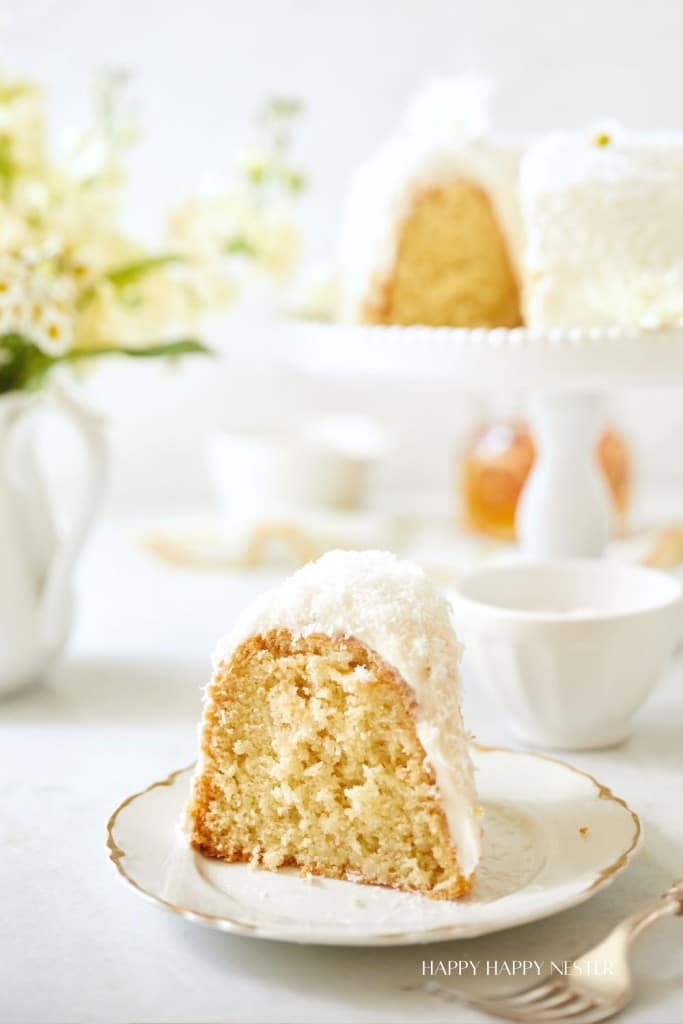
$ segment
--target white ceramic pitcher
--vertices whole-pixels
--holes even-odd
[[[106,447],[100,418],[85,408],[62,381],[56,380],[41,393],[10,392],[0,396],[0,692],[15,690],[40,679],[51,667],[66,645],[71,620],[71,578],[77,556],[102,494],[106,467]],[[52,519],[45,486],[35,453],[36,411],[48,409],[56,410],[70,421],[83,442],[85,482],[81,502],[66,533],[59,534]]]

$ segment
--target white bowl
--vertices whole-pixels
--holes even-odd
[[[609,746],[625,739],[631,731],[631,718],[658,680],[679,638],[683,608],[681,584],[661,571],[600,561],[578,560],[498,563],[471,574],[460,582],[453,600],[456,630],[465,646],[465,672],[473,671],[483,686],[498,699],[508,713],[513,730],[523,741],[536,746],[571,749]]]
[[[216,432],[207,438],[206,452],[209,477],[225,518],[232,524],[295,515],[303,510],[317,509],[344,512],[356,510],[363,504],[368,485],[371,466],[383,452],[384,440],[379,427],[371,419],[355,416],[336,416],[284,424],[272,429]]]

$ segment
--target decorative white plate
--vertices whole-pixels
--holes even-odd
[[[505,329],[365,325],[295,321],[284,321],[277,329],[282,352],[297,369],[317,375],[354,378],[372,376],[388,379],[431,380],[448,378],[464,386],[486,390],[503,385],[525,388],[550,386],[571,389],[664,386],[680,387],[683,382],[683,327],[657,328],[597,327],[593,328]]]
[[[122,802],[108,822],[108,843],[111,859],[124,880],[140,895],[190,920],[228,932],[292,942],[343,945],[390,945],[420,943],[476,936],[539,919],[582,902],[609,883],[628,863],[641,842],[639,818],[616,796],[590,776],[562,762],[544,756],[498,748],[477,747],[474,752],[479,794],[484,810],[484,850],[473,892],[466,899],[449,902],[351,882],[304,878],[290,869],[274,873],[208,859],[189,848],[179,826],[193,768],[183,769]]]

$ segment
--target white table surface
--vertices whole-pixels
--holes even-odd
[[[383,950],[302,947],[228,936],[192,925],[142,901],[122,885],[107,857],[103,828],[112,810],[124,797],[193,759],[201,697],[213,644],[241,605],[271,580],[261,573],[243,577],[192,573],[162,565],[143,552],[130,524],[102,523],[86,550],[78,576],[78,614],[70,654],[50,683],[0,704],[0,1020],[4,1022],[324,1022],[473,1022],[486,1019],[470,1010],[443,1000],[423,990],[422,960],[569,958],[596,941],[617,919],[665,889],[674,877],[683,875],[683,659],[679,659],[638,717],[634,736],[619,749],[569,756],[627,800],[642,817],[646,838],[644,850],[628,871],[587,904],[542,922],[476,940]],[[673,918],[641,937],[635,958],[638,998],[620,1020],[667,1024],[683,1020],[683,919]],[[484,742],[514,744],[496,710],[468,691],[465,710],[469,727]],[[453,979],[446,985],[481,988],[481,979]],[[520,987],[521,983],[488,979],[488,986]]]

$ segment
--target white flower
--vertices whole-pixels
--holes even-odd
[[[174,214],[170,228],[170,247],[156,254],[126,234],[121,227],[123,176],[122,156],[137,128],[119,102],[127,77],[118,72],[105,81],[100,90],[96,128],[83,138],[67,164],[50,161],[44,145],[41,91],[32,85],[0,81],[0,334],[18,332],[51,357],[60,358],[72,349],[146,346],[196,334],[198,313],[233,302],[240,287],[255,269],[276,277],[288,274],[297,256],[299,239],[293,212],[293,195],[302,188],[302,176],[289,164],[290,122],[298,107],[290,102],[272,104],[262,125],[263,143],[245,154],[234,181],[207,195],[188,200]]]
[[[28,306],[27,317],[27,332],[37,346],[49,355],[62,355],[72,346],[74,337],[77,293],[75,282],[71,276],[63,273],[56,266],[53,253],[47,249],[32,254],[28,260],[27,279]]]
[[[269,153],[263,149],[251,149],[240,154],[239,160],[239,164],[249,181],[256,183],[262,181],[270,169],[272,161]]]
[[[26,327],[28,316],[28,303],[27,280],[24,266],[21,262],[5,253],[0,253],[0,335],[14,332],[23,333]]]
[[[297,318],[318,321],[333,321],[338,304],[339,281],[336,272],[328,265],[312,265],[304,268],[296,280],[288,307]]]
[[[41,167],[45,160],[44,146],[43,99],[41,90],[29,83],[4,82],[0,80],[0,138],[7,146],[7,156],[16,172],[25,172]]]
[[[206,308],[225,309],[234,303],[239,293],[239,274],[234,271],[225,260],[218,260],[212,255],[204,259],[200,257],[194,259],[188,268],[188,272],[193,292],[196,296],[198,305]]]
[[[211,303],[219,305],[234,299],[235,283],[249,271],[260,270],[278,277],[285,277],[291,272],[299,254],[300,235],[291,204],[284,202],[262,204],[249,190],[236,187],[223,193],[192,197],[175,210],[169,222],[169,243],[172,251],[178,251],[187,255],[190,266],[194,269],[198,287]]]
[[[116,344],[127,347],[134,347],[189,334],[196,328],[199,303],[191,282],[184,268],[170,265],[159,267],[139,280],[122,286],[105,279],[98,284],[92,297],[80,314],[77,325],[76,342],[79,348],[96,348],[103,345]]]
[[[260,216],[255,216],[249,224],[245,226],[245,234],[251,245],[257,263],[268,272],[276,276],[284,277],[290,274],[296,263],[300,247],[300,237],[298,227],[289,210],[283,207],[264,210]]]
[[[76,289],[72,278],[59,271],[49,250],[24,250],[20,254],[0,253],[0,333],[16,332],[26,335],[44,352],[51,355],[63,355],[73,343],[76,308]]]
[[[595,121],[588,127],[588,136],[591,143],[597,147],[605,147],[622,137],[624,133],[622,125],[616,119],[611,118]]]

